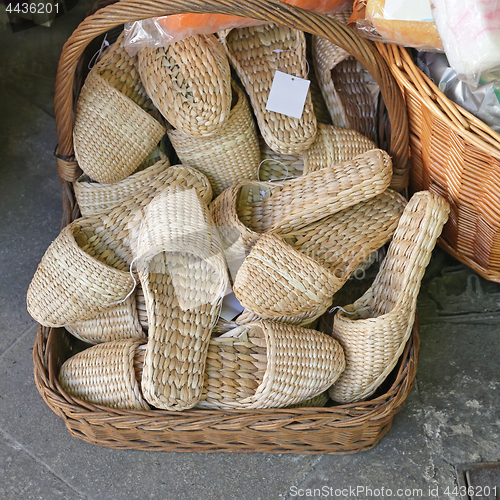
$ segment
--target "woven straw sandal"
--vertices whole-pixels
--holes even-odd
[[[304,169],[304,165],[303,152],[296,155],[283,155],[272,150],[261,137],[259,143],[261,162],[258,171],[258,181],[266,181],[283,180],[293,178],[303,175]]]
[[[165,47],[144,48],[138,52],[138,66],[142,81],[151,99],[162,114],[174,128],[194,137],[200,138],[209,136],[220,130],[230,115],[231,101],[231,76],[229,63],[223,47],[214,35],[195,35],[178,42],[172,43]]]
[[[248,101],[242,90],[237,85],[233,85],[233,96],[236,103],[232,108],[228,119],[217,133],[205,138],[194,138],[180,130],[168,129],[168,135],[174,148],[182,163],[198,169],[206,175],[210,182],[213,190],[214,196],[218,196],[221,192],[235,182],[243,179],[256,180],[259,161],[259,148],[256,128],[254,122]]]
[[[330,380],[336,380],[345,368],[345,358],[341,347],[335,340],[317,331],[270,321],[261,321],[238,327],[222,336],[211,339],[207,363],[202,399],[198,405],[203,408],[259,408],[284,407],[303,402],[324,392]]]
[[[90,319],[70,325],[65,326],[67,331],[77,338],[83,341],[91,344],[95,344],[117,340],[134,339],[138,340],[147,338],[139,321],[136,303],[135,292],[122,303],[112,307]]]
[[[376,126],[378,99],[380,92],[378,85],[368,71],[353,57],[347,52],[323,37],[313,36],[313,61],[319,83],[334,125],[356,130],[371,139],[376,140]],[[349,17],[349,12],[342,12],[329,16],[345,24]]]
[[[316,134],[317,124],[313,109],[310,92],[308,93],[302,117],[299,119],[266,110],[266,106],[275,74],[277,70],[305,79],[307,78],[306,46],[303,32],[282,26],[268,25],[230,30],[219,34],[228,54],[231,63],[248,93],[262,136],[271,149],[282,154],[297,154],[310,147]]]
[[[156,162],[150,166],[140,170],[123,180],[110,184],[102,184],[94,182],[85,174],[80,177],[74,184],[74,191],[82,216],[90,216],[102,212],[108,212],[115,206],[132,195],[138,193],[155,180],[156,176],[168,169],[171,166],[168,159],[163,152],[159,152]],[[166,181],[175,182],[179,170],[173,170],[168,173],[174,174]]]
[[[350,161],[319,170],[308,175],[277,183],[253,182],[244,182],[232,185],[214,200],[211,205],[212,215],[215,223],[221,230],[228,260],[236,261],[244,259],[261,235],[268,232],[280,234],[288,234],[319,220],[382,193],[389,185],[392,174],[391,160],[387,153],[380,150],[372,150],[358,156]]]
[[[169,187],[152,201],[145,210],[139,233],[137,245],[137,268],[145,298],[148,318],[148,338],[142,382],[145,399],[155,407],[171,410],[181,410],[193,407],[200,400],[203,384],[203,376],[211,331],[216,324],[223,297],[229,282],[221,243],[206,206],[193,189],[177,190]]]
[[[341,288],[360,263],[390,240],[395,230],[405,205],[404,197],[388,189],[381,195],[312,224],[288,236],[286,241],[276,234],[266,234],[261,237],[241,266],[235,280],[233,290],[240,303],[263,318],[300,315],[315,310],[314,317],[324,312],[330,306],[334,293]]]
[[[334,319],[332,335],[341,343],[345,350],[347,363],[346,370],[339,380],[329,390],[329,395],[334,401],[346,403],[363,400],[372,395],[395,366],[411,333],[415,317],[417,298],[421,281],[435,244],[448,217],[449,206],[444,199],[428,191],[423,191],[415,194],[410,200],[401,218],[385,259],[374,282],[368,291],[352,305],[344,307],[346,313],[338,311]]]
[[[132,255],[137,237],[137,232],[142,220],[143,212],[152,199],[164,190],[171,188],[182,190],[193,187],[205,204],[213,197],[211,187],[207,178],[200,172],[193,168],[178,165],[166,168],[166,165],[157,164],[149,169],[158,168],[159,173],[151,179],[140,188],[136,190],[106,211],[95,213],[90,216],[80,219],[80,224],[99,235],[106,243],[109,249],[113,251],[130,266],[134,257]]]
[[[140,386],[137,380],[139,367],[137,361],[141,340],[119,340],[97,345],[78,353],[64,362],[59,373],[59,382],[64,391],[73,396],[87,402],[117,409],[146,410],[151,409],[141,394]]]
[[[102,239],[89,228],[81,224],[84,219],[79,219],[64,228],[45,253],[28,288],[27,297],[27,308],[32,317],[44,326],[59,327],[70,325],[92,318],[124,300],[134,287],[134,281],[129,272],[127,264],[103,243]]]
[[[103,183],[112,183],[123,179],[130,175],[147,157],[167,131],[155,116],[159,117],[140,82],[138,73],[135,68],[136,58],[128,55],[123,47],[122,35],[90,72],[80,93],[76,109],[73,137],[74,141],[75,155],[81,168],[90,178]]]

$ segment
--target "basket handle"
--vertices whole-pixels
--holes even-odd
[[[321,36],[328,39],[348,52],[364,65],[380,86],[381,93],[387,108],[392,131],[391,143],[389,152],[393,159],[394,175],[392,187],[397,190],[402,190],[408,185],[408,165],[409,137],[407,117],[402,94],[386,63],[371,43],[361,38],[349,28],[326,16],[301,9],[273,0],[124,0],[103,8],[83,21],[64,45],[57,72],[54,101],[57,131],[59,143],[58,154],[65,159],[64,168],[59,170],[63,180],[73,181],[76,174],[70,169],[78,169],[76,162],[67,161],[74,156],[72,128],[73,124],[72,112],[73,94],[73,82],[77,63],[87,45],[96,37],[121,24],[153,17],[191,12],[196,13],[215,13],[236,15],[280,24]]]

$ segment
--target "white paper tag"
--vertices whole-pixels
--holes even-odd
[[[220,316],[227,321],[231,321],[244,310],[244,308],[237,299],[233,291],[230,294],[226,295],[223,299]]]
[[[383,15],[385,19],[394,20],[417,21],[433,21],[433,16],[430,4],[430,0],[386,0],[385,2]]]
[[[270,92],[266,107],[267,110],[286,115],[295,118],[300,119],[303,112],[310,84],[310,81],[280,71],[276,71]]]

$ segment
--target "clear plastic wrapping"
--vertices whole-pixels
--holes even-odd
[[[472,85],[477,86],[482,74],[500,69],[500,0],[432,0],[432,7],[437,27],[439,31],[448,60],[460,79]]]
[[[135,55],[140,48],[164,46],[170,43],[176,42],[193,35],[205,35],[228,29],[264,24],[264,22],[232,15],[214,14],[181,14],[154,18],[125,24],[125,48],[130,55]],[[324,14],[338,12],[351,7],[352,0],[280,0],[287,4]]]
[[[416,48],[420,50],[439,51],[443,49],[440,37],[433,19],[430,0],[354,0],[353,12],[348,24],[359,32],[364,37],[383,42],[392,43]]]

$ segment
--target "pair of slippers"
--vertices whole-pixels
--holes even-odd
[[[70,224],[51,245],[42,259],[28,290],[28,310],[37,321],[47,326],[64,326],[81,338],[94,343],[117,339],[116,332],[126,320],[127,328],[122,330],[122,337],[134,340],[145,339],[138,319],[133,291],[137,282],[131,268],[135,264],[146,304],[149,328],[143,384],[146,399],[153,406],[175,410],[194,406],[200,398],[210,333],[217,320],[222,299],[228,285],[227,271],[221,244],[208,211],[207,202],[211,196],[210,185],[205,177],[193,169],[179,166],[162,169],[148,182],[104,212],[97,211]],[[103,186],[97,185],[100,197]],[[146,170],[135,175],[144,176]]]
[[[344,353],[337,341],[317,331],[270,321],[261,321],[229,329],[225,334],[209,339],[208,354],[205,371],[202,375],[203,389],[197,407],[213,409],[247,409],[298,406],[322,406],[328,401],[324,391],[336,381],[346,365]],[[68,359],[63,365],[59,374],[59,381],[66,392],[85,401],[119,409],[149,409],[145,372],[148,368],[148,346],[139,340],[120,340],[94,346]]]

